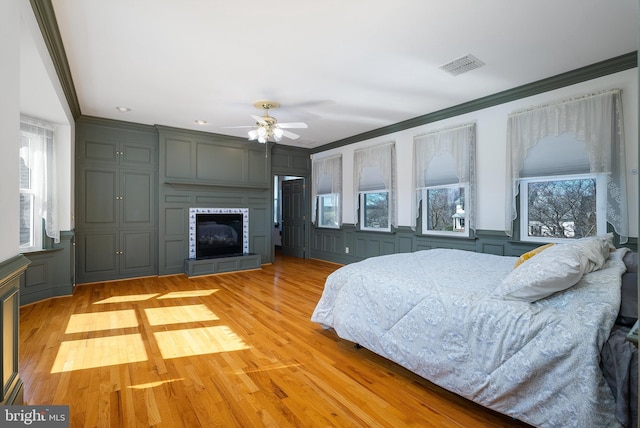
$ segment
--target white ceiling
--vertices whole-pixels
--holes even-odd
[[[251,105],[257,100],[266,99],[281,102],[281,108],[271,113],[281,122],[307,122],[308,129],[295,130],[302,138],[281,143],[311,148],[392,124],[638,50],[638,0],[538,0],[534,1],[488,0],[429,1],[425,0],[280,0],[264,1],[244,0],[222,1],[200,0],[120,0],[98,1],[52,0],[82,114],[152,125],[156,124],[245,137],[247,129],[230,129],[225,127],[255,124],[249,115],[262,113]],[[444,64],[470,53],[486,63],[484,67],[453,77],[438,68]],[[123,105],[133,110],[123,114],[114,107]],[[206,126],[197,125],[194,120],[207,120]]]

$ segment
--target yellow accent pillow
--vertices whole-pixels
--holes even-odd
[[[520,256],[516,262],[514,266],[514,270],[516,268],[527,260],[538,254],[544,250],[554,245],[554,243],[550,243],[536,248]]]

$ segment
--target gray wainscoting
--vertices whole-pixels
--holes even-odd
[[[29,253],[23,255],[31,262],[20,280],[20,305],[28,304],[53,297],[72,295],[75,284],[75,258],[74,232],[66,231],[60,234],[60,243],[53,245],[49,248],[41,251]]]
[[[341,229],[333,229],[313,227],[311,234],[310,257],[346,265],[370,257],[396,253],[410,252],[438,248],[449,248],[508,256],[518,256],[540,245],[536,243],[525,243],[509,237],[503,231],[477,230],[472,238],[466,238],[424,235],[407,227],[400,227],[389,233],[385,232],[379,232],[359,231],[355,225],[349,224],[344,224]],[[627,243],[620,245],[637,251],[637,238],[631,238]]]
[[[21,254],[8,260],[0,262],[0,322],[2,335],[1,339],[2,349],[0,362],[2,383],[0,390],[0,405],[23,404],[23,383],[19,376],[19,332],[20,280],[29,264],[29,260]]]

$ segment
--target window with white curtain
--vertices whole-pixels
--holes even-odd
[[[475,141],[475,124],[471,123],[447,128],[414,137],[414,177],[416,193],[415,203],[413,207],[413,229],[420,213],[418,208],[422,207],[422,233],[455,236],[469,236],[474,227],[475,217]]]
[[[313,203],[312,212],[312,223],[319,227],[334,228],[338,228],[342,225],[341,218],[342,168],[342,159],[341,155],[324,158],[313,159],[312,166],[312,199]]]
[[[520,239],[527,241],[560,241],[605,233],[608,222],[620,237],[620,243],[626,243],[628,235],[625,158],[621,90],[615,89],[525,110],[511,114],[508,120],[507,163],[508,195],[505,230],[510,237],[513,233],[513,222],[518,216],[518,207],[520,212]],[[516,197],[520,192],[520,206],[516,206]]]
[[[520,222],[521,240],[537,242],[561,242],[567,239],[598,235],[606,233],[606,174],[591,174],[588,154],[585,143],[576,139],[571,133],[565,133],[558,136],[548,136],[541,139],[527,153],[520,171],[519,189],[520,193]]]
[[[22,116],[20,130],[19,170],[20,180],[20,238],[19,247],[21,252],[33,251],[42,249],[44,235],[54,239],[54,242],[59,242],[59,235],[58,222],[56,216],[55,169],[53,129],[51,125],[28,118]]]
[[[395,143],[389,143],[354,151],[354,200],[359,201],[354,218],[358,219],[360,229],[374,231],[391,231],[392,226],[397,227],[396,189]]]

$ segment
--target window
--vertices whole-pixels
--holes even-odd
[[[516,112],[509,115],[507,130],[507,156],[510,161],[507,165],[508,192],[505,231],[510,237],[513,233],[514,220],[520,216],[520,240],[547,241],[570,239],[604,233],[608,223],[619,236],[619,243],[624,244],[628,237],[628,223],[626,177],[626,163],[622,112],[621,90],[615,89]],[[516,197],[520,191],[520,204],[516,205]]]
[[[422,199],[423,203],[426,208],[423,214],[422,223],[422,229],[425,234],[459,234],[462,236],[468,236],[468,229],[466,225],[465,198],[465,190],[466,186],[461,186],[457,184],[434,187],[429,187],[422,189],[423,194]]]
[[[36,150],[32,148],[31,140],[28,135],[21,135],[19,175],[20,177],[20,249],[25,250],[41,247],[41,232],[36,221],[35,213],[39,211],[36,202],[33,185],[32,174],[29,165],[33,162],[32,157]]]
[[[328,194],[318,195],[318,219],[317,223],[319,227],[334,228],[339,228],[339,194]]]
[[[355,192],[354,199],[359,202],[356,206],[355,218],[359,220],[359,229],[371,231],[391,231],[392,227],[397,227],[396,215],[395,174],[395,143],[390,143],[364,149],[356,150],[354,154],[354,188]]]
[[[42,249],[44,233],[59,243],[59,233],[55,215],[55,183],[53,151],[53,130],[51,126],[23,118],[21,122],[21,137],[19,153],[20,219],[19,248],[21,252],[27,252]],[[43,222],[45,227],[43,231]]]
[[[471,123],[447,128],[414,137],[414,168],[416,187],[416,200],[414,208],[414,229],[416,217],[422,214],[422,234],[431,234],[468,237],[474,228],[474,203],[473,192],[475,181],[475,124]],[[421,206],[422,212],[417,211]]]
[[[387,231],[391,231],[391,226],[389,220],[389,192],[385,190],[386,191],[362,192],[360,194],[360,222],[362,230]]]
[[[521,241],[555,242],[606,233],[605,209],[606,204],[606,177],[593,174],[577,174],[575,175],[539,177],[520,180],[520,187]]]
[[[342,160],[341,154],[326,158],[314,159],[312,166],[312,177],[313,181],[312,192],[312,199],[313,203],[312,212],[312,223],[318,227],[331,228],[340,228],[341,222]]]

